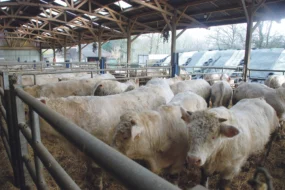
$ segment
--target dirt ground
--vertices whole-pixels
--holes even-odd
[[[9,159],[6,153],[3,143],[2,139],[0,139],[0,190],[15,190],[18,188],[14,187],[13,180],[13,174],[12,169],[10,164]]]
[[[61,144],[58,140],[45,140],[43,135],[43,141],[50,151],[67,172],[83,190],[96,190],[101,188],[105,190],[124,190],[125,188],[117,181],[98,168],[91,171],[95,174],[92,179],[91,175],[86,175],[88,168],[86,162],[82,157],[80,153],[75,152],[71,155],[65,151],[66,147]],[[264,167],[271,173],[273,179],[273,183],[275,190],[285,190],[285,139],[279,139],[273,143],[272,149]],[[264,153],[250,157],[240,174],[233,180],[232,187],[233,190],[248,190],[253,189],[246,182],[253,177],[257,165],[257,161]],[[13,186],[13,179],[12,170],[4,149],[2,142],[0,144],[0,190],[11,190],[18,189]],[[162,176],[166,179],[176,185],[185,190],[191,188],[200,182],[200,173],[198,169],[185,170],[179,175],[173,176]],[[59,190],[59,188],[45,170],[46,180],[51,190]],[[210,189],[216,189],[215,187],[218,180],[218,175],[217,175],[210,178]]]

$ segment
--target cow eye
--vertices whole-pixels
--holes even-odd
[[[212,137],[212,139],[215,139],[215,137]]]

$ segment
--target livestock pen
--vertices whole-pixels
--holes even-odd
[[[1,110],[1,137],[13,170],[13,174],[15,178],[15,184],[24,189],[26,185],[35,186],[39,189],[76,189],[91,189],[95,187],[85,181],[91,181],[79,175],[86,172],[88,166],[79,158],[80,154],[75,152],[74,155],[67,155],[61,141],[56,140],[48,141],[47,135],[39,132],[39,118],[43,118],[71,143],[78,149],[91,158],[105,170],[119,180],[120,184],[103,174],[106,189],[124,189],[121,184],[130,189],[178,189],[178,187],[185,189],[197,185],[199,180],[199,171],[196,167],[188,171],[183,171],[179,178],[171,176],[161,176],[178,186],[172,185],[114,150],[60,115],[47,107],[36,99],[30,96],[22,90],[21,80],[22,76],[29,75],[38,76],[36,75],[67,73],[88,72],[91,77],[101,71],[113,71],[118,69],[90,70],[77,69],[68,71],[62,70],[53,72],[49,71],[39,72],[41,71],[2,72],[2,87],[0,91],[2,99]],[[278,155],[270,154],[267,164],[274,179],[276,189],[282,189],[283,182],[277,178],[283,175],[282,167],[277,169],[276,164],[281,165],[285,163],[281,160],[285,142],[281,139],[278,143],[274,142],[273,151]],[[250,159],[240,175],[236,178],[233,186],[236,189],[248,189],[246,181],[252,177],[256,166],[256,156],[250,158]],[[28,123],[25,114],[24,104],[29,107],[30,117]],[[129,78],[135,78],[126,76],[126,69],[123,68],[120,70],[125,72],[125,76],[121,79],[125,80]],[[19,84],[15,84],[15,78],[15,73]],[[170,77],[168,76],[158,75],[155,77]],[[204,189],[199,186],[193,189]],[[150,78],[154,76],[139,76]],[[31,178],[35,185],[31,184]],[[98,179],[103,176],[97,175]],[[211,182],[210,188],[214,187]],[[129,70],[135,70],[133,67]],[[30,143],[30,147],[26,146]]]
[[[32,186],[30,178],[38,189],[46,189],[50,188],[46,182],[42,165],[44,165],[46,170],[52,177],[60,189],[81,189],[55,159],[44,144],[41,141],[41,135],[44,136],[46,134],[40,134],[39,123],[39,117],[43,118],[50,124],[72,144],[95,161],[100,166],[111,174],[127,187],[131,189],[180,189],[147,170],[133,161],[122,155],[90,134],[86,132],[59,114],[45,106],[38,100],[29,95],[22,90],[22,86],[17,83],[14,77],[15,72],[2,71],[1,76],[2,82],[0,90],[1,97],[1,135],[5,149],[13,170],[14,180],[14,185],[22,189],[25,189]],[[17,80],[21,85],[21,77],[27,75],[34,75],[34,84],[36,84],[36,75],[45,74],[72,73],[85,72],[87,70],[81,70],[77,71],[43,72],[17,72]],[[24,104],[28,106],[30,115],[29,122],[26,121]],[[98,72],[102,70],[88,70],[90,73],[90,78],[92,78],[94,72]],[[118,70],[116,69],[106,69],[103,71]],[[148,76],[144,76],[140,78],[148,78]],[[197,189],[203,189],[201,186]],[[30,151],[31,147],[33,151]]]
[[[40,102],[23,91],[20,86],[9,83],[9,76],[6,72],[2,73],[3,87],[0,91],[2,97],[1,116],[5,121],[1,123],[1,136],[7,153],[12,166],[15,179],[15,184],[22,189],[25,189],[27,185],[30,185],[27,179],[27,171],[28,171],[38,189],[47,189],[43,176],[41,162],[56,181],[59,187],[63,189],[80,189],[53,157],[41,142],[39,131],[39,127],[38,114],[42,117],[79,149],[89,156],[101,166],[115,176],[129,188],[142,189],[179,189],[140,166],[114,150],[60,115],[46,107]],[[31,126],[28,126],[25,120],[25,113],[23,103],[28,104],[31,114]],[[32,165],[28,157],[27,142],[33,147],[35,158],[35,166]],[[144,182],[141,183],[142,178]]]

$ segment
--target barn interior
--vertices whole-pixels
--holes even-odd
[[[37,0],[0,0],[0,49],[6,53],[10,51],[18,51],[26,53],[30,51],[38,51],[37,55],[31,53],[29,56],[39,56],[37,61],[41,66],[40,70],[34,72],[22,70],[16,73],[24,75],[34,75],[34,84],[36,84],[36,75],[47,74],[54,74],[54,72],[43,69],[43,52],[52,49],[54,63],[57,49],[63,50],[64,58],[64,64],[68,61],[66,53],[71,47],[78,46],[78,60],[76,64],[80,65],[82,55],[81,51],[87,44],[97,43],[98,59],[101,64],[102,56],[102,45],[109,41],[119,39],[127,39],[127,65],[132,63],[131,56],[132,42],[137,39],[140,35],[152,33],[160,33],[164,36],[171,39],[171,58],[168,77],[174,76],[178,73],[177,62],[176,40],[188,29],[195,28],[208,28],[214,26],[243,23],[247,23],[247,30],[244,63],[244,68],[242,72],[243,80],[247,81],[248,67],[250,63],[252,32],[259,22],[269,20],[279,21],[285,17],[285,0],[155,0]],[[198,185],[199,175],[196,170],[191,175],[188,171],[184,171],[177,181],[177,176],[161,176],[177,186],[172,186],[161,179],[144,172],[140,175],[134,177],[134,182],[127,182],[128,176],[120,177],[121,173],[113,171],[109,167],[104,168],[107,164],[103,162],[103,168],[112,174],[119,182],[108,176],[104,172],[103,177],[98,174],[97,178],[103,178],[106,182],[103,189],[125,189],[124,185],[129,188],[144,189],[154,189],[160,185],[173,189],[179,188],[186,189],[199,189]],[[42,134],[44,144],[67,172],[78,185],[72,184],[69,189],[96,189],[90,181],[80,174],[85,173],[88,169],[79,152],[72,156],[67,156],[63,146],[58,146],[59,141],[49,139]],[[23,181],[20,168],[19,171],[11,169],[8,156],[5,151],[5,143],[0,143],[2,153],[0,164],[5,167],[0,175],[0,189],[25,189],[25,180]],[[275,141],[273,149],[279,156],[270,155],[267,168],[277,170],[272,174],[276,185],[274,189],[283,189],[285,185],[281,178],[284,173],[284,151],[285,141],[281,139],[279,143]],[[248,162],[248,167],[244,168],[242,174],[237,177],[233,189],[249,189],[246,181],[254,175],[256,165],[254,161],[257,157],[252,157]],[[46,184],[42,186],[33,175],[37,189],[58,189],[64,187],[65,183],[60,180],[53,180],[54,174],[50,175],[45,168]],[[0,60],[0,66],[3,66],[3,71],[10,66],[20,65],[17,61],[5,62]],[[9,72],[2,73],[2,79],[7,80],[15,71],[5,70]],[[146,183],[137,188],[136,183],[142,176],[146,177]],[[87,68],[104,69],[104,65],[96,64],[94,68],[89,67],[93,64],[86,64]],[[131,69],[126,71],[125,80],[131,77]],[[31,61],[24,64],[33,68],[36,64]],[[9,85],[1,83],[2,88],[6,91]],[[71,73],[74,71],[61,71],[56,73]],[[74,163],[78,164],[75,168],[68,167]],[[15,163],[26,164],[25,161],[15,161]],[[29,161],[33,163],[36,159],[31,157]],[[91,77],[93,77],[93,71],[89,70]],[[210,187],[214,188],[215,181]],[[19,176],[14,174],[20,172]],[[280,166],[276,168],[276,164]]]

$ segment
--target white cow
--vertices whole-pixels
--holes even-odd
[[[262,150],[268,141],[271,133],[275,130],[279,123],[275,110],[261,98],[256,98],[254,99],[243,99],[229,110],[223,107],[213,108],[205,111],[191,112],[186,113],[183,109],[182,112],[182,117],[187,124],[189,135],[189,140],[190,148],[188,152],[187,161],[189,165],[194,165],[203,167],[202,185],[207,185],[207,177],[217,172],[220,173],[220,179],[219,188],[224,189],[228,186],[230,182],[239,172],[242,166],[248,158],[249,156]]]
[[[200,96],[190,91],[185,91],[187,92],[182,92],[175,95],[173,99],[167,104],[169,105],[176,106],[180,106],[186,110],[188,111],[192,111],[192,112],[200,110],[207,109],[207,104],[205,100]]]
[[[91,74],[86,74],[82,75],[72,76],[67,76],[59,77],[58,79],[59,83],[61,81],[73,80],[77,79],[75,80],[85,79],[89,79],[91,78]],[[115,76],[111,74],[107,73],[105,74],[93,74],[93,78],[108,79],[115,79]]]
[[[51,83],[55,83],[59,81],[58,78],[68,78],[68,79],[81,77],[86,76],[87,79],[92,77],[90,76],[92,75],[85,73],[63,73],[59,74],[50,74],[36,75],[36,84],[39,85]],[[34,76],[30,75],[26,75],[22,76],[22,85],[34,85]],[[102,75],[101,78],[105,77],[108,78],[115,78],[114,76],[108,75]]]
[[[121,116],[120,123],[116,126],[114,134],[112,146],[130,158],[136,160],[142,160],[150,166],[150,170],[157,174],[162,173],[169,173],[174,174],[180,172],[184,166],[186,154],[189,147],[187,139],[188,138],[186,126],[181,117],[180,106],[162,106],[156,111],[151,111],[151,110],[139,113],[135,112],[129,112]]]
[[[109,96],[72,96],[68,97],[51,99],[47,98],[41,98],[42,101],[46,103],[47,106],[61,114],[79,126],[97,137],[107,143],[109,144],[112,136],[111,131],[120,121],[120,116],[130,111],[140,112],[145,110],[154,109],[169,102],[174,97],[168,85],[168,90],[164,86],[156,85],[146,85],[148,86],[143,86],[131,91]],[[44,126],[40,126],[44,130],[48,130],[47,133],[56,134],[50,127]]]
[[[213,74],[209,73],[211,74],[205,74],[203,77],[203,79],[207,81],[207,83],[208,81],[210,85],[212,85],[216,82],[219,81],[224,80],[228,82],[230,82],[231,79],[230,78],[227,74]]]
[[[285,76],[281,75],[273,75],[269,76],[265,81],[264,84],[267,85],[267,86],[275,89],[281,87],[284,83],[285,85]]]
[[[206,109],[207,105],[203,98],[196,94],[188,91],[177,94],[166,106],[162,105],[155,111],[150,110],[139,113],[135,112],[136,111],[129,112],[121,116],[120,122],[115,129],[113,140],[113,146],[127,156],[132,159],[145,160],[150,166],[150,168],[153,172],[158,173],[164,172],[173,174],[181,171],[183,167],[188,146],[187,139],[187,133],[185,124],[180,117],[182,117],[180,109],[182,107],[188,110],[194,111]]]
[[[211,97],[212,107],[217,107],[221,106],[228,107],[232,98],[233,92],[233,91],[229,83],[225,81],[220,81],[215,83],[214,83],[211,88]]]
[[[41,85],[37,85],[24,87],[24,90],[31,95],[38,98],[39,97],[45,97],[54,98],[58,97],[79,96],[89,96],[92,94],[95,84],[101,80],[99,79],[83,79],[81,80],[72,80],[55,83],[45,84]]]
[[[277,113],[278,117],[282,120],[284,120],[285,118],[285,88],[272,89],[262,84],[254,83],[242,83],[235,89],[232,101],[234,105],[235,104],[239,101],[246,98],[251,98],[264,97],[268,104],[269,104],[274,108]]]
[[[174,94],[177,94],[181,92],[190,91],[195,93],[199,95],[205,99],[207,103],[209,102],[211,90],[211,87],[208,82],[202,79],[198,79],[200,80],[189,80],[178,82],[170,86]]]
[[[139,87],[139,80],[137,79],[133,80],[131,79],[124,83],[118,82],[119,81],[107,80],[103,80],[99,82],[95,85],[94,90],[92,94],[95,96],[103,96],[117,94],[124,92],[133,90],[138,87]]]
[[[112,76],[108,75],[109,76],[103,75],[99,75],[94,78],[85,79],[77,80],[71,80],[59,82],[40,85],[37,85],[24,87],[24,90],[31,95],[38,98],[39,97],[45,97],[54,98],[58,97],[77,96],[91,96],[94,90],[94,86],[101,80],[109,77],[112,78]]]

